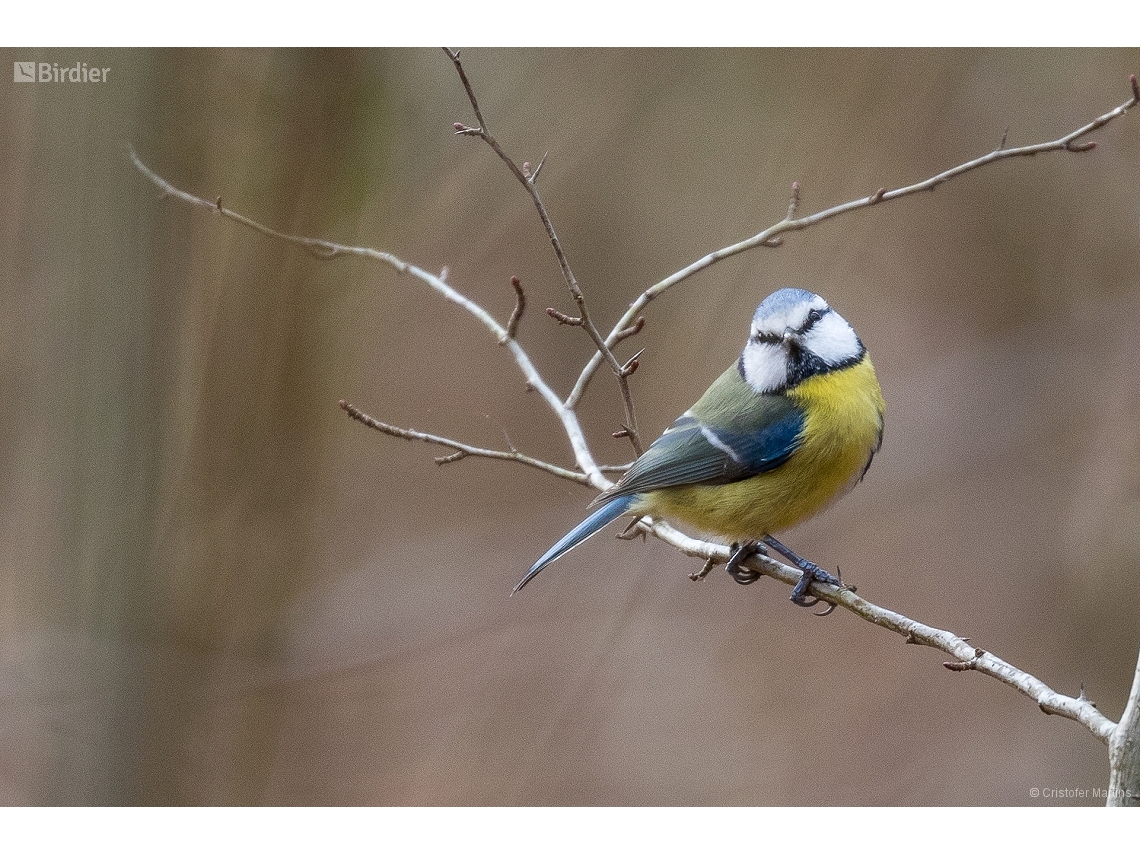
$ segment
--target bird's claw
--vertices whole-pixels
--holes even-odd
[[[765,554],[766,550],[756,541],[747,541],[742,544],[733,544],[731,556],[725,566],[726,571],[738,584],[745,585],[751,584],[761,577],[761,572],[742,567],[742,563],[752,556],[759,554]]]
[[[792,602],[801,607],[812,608],[824,601],[816,596],[806,596],[807,592],[812,582],[820,582],[835,586],[841,591],[855,591],[855,586],[842,583],[841,572],[837,569],[838,576],[834,576],[806,559],[802,559],[803,565],[801,578],[794,588],[791,597]],[[826,608],[821,612],[813,612],[814,616],[824,617],[830,615],[836,608],[836,603],[826,603]]]
[[[812,615],[820,617],[825,617],[831,614],[836,608],[836,603],[828,603],[826,608],[821,612],[813,612]]]

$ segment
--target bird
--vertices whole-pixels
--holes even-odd
[[[761,574],[742,565],[753,554],[767,554],[769,546],[797,566],[802,573],[790,596],[793,603],[809,607],[819,601],[807,595],[813,581],[844,587],[839,579],[785,546],[772,533],[793,527],[830,506],[863,479],[882,443],[885,402],[868,351],[850,324],[819,295],[799,288],[783,288],[767,296],[754,312],[746,344],[738,358],[712,384],[707,391],[632,463],[619,480],[590,503],[598,508],[553,545],[530,568],[512,592],[512,597],[550,564],[623,515],[650,516],[677,522],[732,543],[726,570],[739,584],[750,584]]]

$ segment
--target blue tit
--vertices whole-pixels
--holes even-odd
[[[863,478],[881,444],[885,403],[868,352],[851,326],[822,297],[804,290],[785,288],[765,298],[753,316],[749,338],[739,358],[632,465],[617,483],[594,500],[597,509],[537,560],[514,590],[520,590],[548,565],[622,515],[662,517],[733,542],[733,551],[726,568],[736,581],[747,585],[760,575],[741,566],[750,555],[773,548],[803,571],[790,599],[801,605],[813,605],[806,595],[812,580],[838,585],[840,580],[783,546],[771,535],[814,516],[853,488]]]

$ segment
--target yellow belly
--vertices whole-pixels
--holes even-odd
[[[747,480],[723,485],[668,487],[646,495],[639,510],[685,523],[703,531],[736,540],[755,539],[795,525],[815,515],[849,491],[858,482],[881,441],[885,404],[869,357],[865,357],[857,365],[808,378],[787,392],[806,415],[801,445],[783,465]]]

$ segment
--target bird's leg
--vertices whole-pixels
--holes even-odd
[[[732,552],[726,564],[725,569],[736,582],[743,585],[748,585],[760,578],[761,574],[755,570],[744,568],[740,565],[751,556],[759,554],[766,554],[767,550],[758,542],[750,540],[739,544],[734,543],[731,547]]]
[[[824,570],[814,563],[801,557],[770,535],[766,535],[762,538],[765,543],[794,564],[802,573],[801,577],[794,587],[790,599],[794,604],[805,607],[812,607],[821,601],[817,598],[806,596],[812,582],[820,582],[833,585],[845,590],[854,590],[854,586],[844,585],[840,579]],[[828,614],[835,607],[832,606],[822,614]]]

